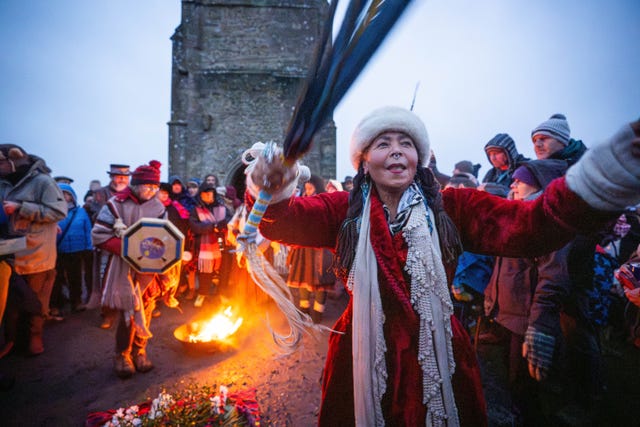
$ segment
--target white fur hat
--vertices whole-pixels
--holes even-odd
[[[420,162],[422,166],[426,166],[430,156],[430,144],[427,131],[425,126],[421,119],[414,113],[404,108],[391,106],[387,106],[375,110],[363,118],[354,131],[349,146],[350,157],[353,167],[357,170],[362,159],[362,155],[374,139],[383,132],[392,131],[402,132],[410,136],[416,145]]]

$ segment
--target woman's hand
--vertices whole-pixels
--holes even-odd
[[[252,196],[257,198],[262,190],[272,195],[270,203],[275,203],[287,199],[293,195],[298,183],[308,180],[310,176],[309,168],[296,162],[290,164],[284,160],[282,149],[271,142],[267,143],[257,142],[242,154],[242,162],[247,165],[245,172],[247,176],[247,190]]]
[[[291,165],[285,164],[280,147],[275,147],[272,154],[270,152],[268,156],[261,155],[257,158],[253,170],[250,175],[253,183],[260,189],[272,194],[277,193],[290,184],[296,179],[298,170],[296,163]]]

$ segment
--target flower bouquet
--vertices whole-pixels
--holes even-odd
[[[260,425],[260,413],[255,389],[249,389],[229,394],[227,386],[220,386],[219,393],[215,392],[216,387],[192,385],[174,394],[170,394],[163,390],[155,399],[125,408],[92,413],[88,415],[85,427],[110,427],[119,426],[126,427],[139,426],[143,427],[172,425],[179,426],[241,426],[256,427]]]

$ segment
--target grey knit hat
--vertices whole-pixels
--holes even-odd
[[[532,139],[538,134],[549,136],[556,139],[561,143],[566,146],[569,144],[570,136],[570,128],[566,118],[563,114],[556,113],[549,118],[548,120],[543,122],[534,129],[531,134]]]

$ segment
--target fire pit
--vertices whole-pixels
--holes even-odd
[[[174,330],[174,337],[183,344],[186,350],[200,352],[224,352],[234,347],[234,335],[244,320],[240,316],[234,320],[232,316],[231,306],[222,312],[215,315],[208,320],[191,322],[180,326]]]

